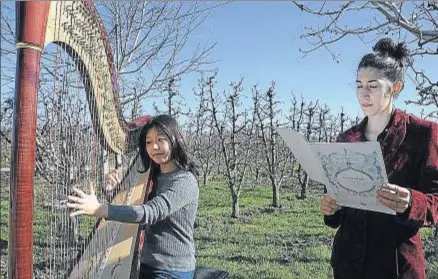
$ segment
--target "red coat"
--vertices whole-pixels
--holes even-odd
[[[403,214],[391,215],[349,208],[343,208],[331,216],[324,216],[324,223],[333,228],[338,228],[333,243],[331,262],[336,279],[344,278],[353,279],[389,279],[393,278],[412,279],[425,279],[425,262],[419,228],[426,226],[430,226],[438,223],[438,124],[418,118],[396,108],[386,128],[378,137],[382,150],[389,182],[410,189],[412,197],[411,207]],[[349,142],[366,141],[364,134],[367,117],[362,122],[338,136],[338,142]]]

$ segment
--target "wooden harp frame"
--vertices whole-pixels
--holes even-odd
[[[139,132],[142,126],[150,120],[150,116],[144,116],[130,123],[125,122],[119,107],[117,77],[113,62],[112,52],[104,26],[91,0],[79,1],[16,1],[16,35],[17,61],[12,142],[10,193],[8,279],[31,279],[33,275],[33,216],[34,202],[33,187],[35,168],[37,107],[41,57],[42,50],[50,43],[61,45],[69,54],[77,58],[77,67],[83,80],[95,131],[102,145],[118,155],[134,151],[137,147]],[[105,260],[109,265],[113,261],[125,261],[130,268],[132,260],[132,252],[139,243],[141,229],[137,224],[121,224],[116,237],[116,244]],[[130,193],[119,193],[119,198],[130,196],[129,200],[123,199],[129,204],[142,203],[151,190],[146,188],[149,177],[146,171],[136,182]],[[100,278],[113,278],[113,274],[109,277],[107,268],[103,268]],[[80,39],[94,33],[96,38],[87,42]],[[97,230],[108,222],[100,219],[96,226]],[[98,49],[98,53],[86,51],[93,44],[93,50]],[[125,257],[114,258],[115,252]],[[77,278],[87,278],[83,273]]]

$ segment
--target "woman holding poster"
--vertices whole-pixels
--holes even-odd
[[[382,186],[377,197],[380,203],[396,212],[394,215],[339,206],[333,198],[326,194],[322,200],[320,208],[324,216],[324,221],[327,226],[338,229],[334,240],[331,261],[335,279],[349,278],[374,279],[400,278],[405,279],[426,279],[424,258],[419,228],[438,224],[438,124],[413,116],[393,107],[393,102],[404,88],[404,75],[409,63],[409,52],[406,43],[395,44],[391,39],[384,38],[377,42],[372,52],[363,56],[359,64],[357,74],[357,99],[365,115],[362,122],[339,135],[337,141],[342,142],[377,141],[381,146],[389,183]]]

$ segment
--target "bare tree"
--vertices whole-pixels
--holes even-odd
[[[256,152],[250,152],[248,159],[249,163],[248,168],[249,179],[253,178],[251,182],[247,181],[254,187],[261,185],[264,181],[266,177],[265,169],[265,161],[262,152],[258,151],[262,149],[261,135],[260,128],[255,124],[254,130],[253,145],[253,149]]]
[[[312,129],[315,120],[314,115],[317,109],[318,105],[318,101],[316,101],[314,105],[312,101],[307,105],[307,109],[303,111],[304,115],[308,116],[307,117],[307,123],[305,133],[305,137],[308,142],[310,142],[312,138],[314,129]],[[306,171],[302,170],[302,166],[300,164],[298,171],[298,179],[301,187],[301,191],[299,196],[297,197],[300,199],[305,199],[307,195],[307,189],[310,178]],[[302,108],[305,106],[303,105],[304,101],[303,100],[301,107]]]
[[[211,43],[190,45],[190,51],[186,51],[188,43],[194,32],[203,22],[213,9],[225,3],[175,2],[134,1],[125,3],[119,2],[100,2],[96,4],[109,34],[110,41],[113,49],[116,68],[119,75],[119,82],[121,90],[121,105],[128,106],[136,98],[152,97],[160,94],[160,90],[186,74],[197,71],[201,71],[212,62],[209,57],[215,44]],[[135,87],[138,95],[132,95]]]
[[[252,145],[254,129],[254,114],[250,115],[247,110],[239,112],[240,104],[240,99],[244,90],[242,86],[243,78],[237,83],[231,83],[231,92],[227,93],[223,98],[214,91],[215,76],[211,76],[207,81],[209,88],[209,98],[211,113],[213,120],[213,124],[220,141],[221,152],[225,167],[225,176],[231,193],[232,201],[232,212],[231,216],[234,218],[239,218],[239,198],[248,165],[248,155]]]
[[[5,2],[3,1],[0,3],[1,7],[0,38],[1,72],[0,78],[1,82],[0,115],[0,160],[1,166],[8,166],[10,163],[10,157],[12,125],[13,101],[15,74],[14,68],[15,58],[15,29],[14,6],[14,2]]]
[[[267,169],[267,173],[272,187],[272,204],[275,208],[280,206],[280,189],[285,173],[287,165],[291,160],[290,152],[284,152],[285,148],[281,149],[281,141],[278,141],[278,135],[277,128],[280,127],[279,120],[279,116],[280,112],[277,108],[279,101],[277,100],[274,81],[271,86],[262,96],[257,86],[253,86],[253,96],[254,108],[257,121],[257,127],[260,134],[261,144]]]
[[[0,106],[1,108],[0,115],[0,128],[1,126],[0,133],[0,168],[9,166],[11,159],[11,155],[10,151],[11,147],[12,120],[13,106],[12,98],[8,97],[4,98],[2,95]]]
[[[340,124],[340,118],[341,114],[337,114],[337,115],[330,114],[327,118],[327,124],[325,132],[327,134],[326,136],[327,142],[333,142],[335,141],[337,136],[340,132],[341,127],[343,127]]]
[[[136,97],[132,103],[131,112],[131,116],[130,117],[131,121],[135,119],[136,119],[142,115],[142,105],[140,102],[140,98],[139,100],[137,93],[137,91],[134,87],[134,90],[133,95],[136,96]]]
[[[326,22],[324,26],[312,27],[306,27],[302,37],[312,46],[308,49],[302,50],[304,56],[319,49],[324,49],[329,52],[333,59],[339,63],[339,57],[330,46],[350,36],[355,36],[364,42],[373,41],[383,36],[393,36],[408,42],[412,48],[412,57],[422,59],[434,59],[438,53],[438,6],[436,1],[420,1],[416,2],[396,1],[370,1],[326,2],[320,3],[314,2],[315,6],[307,5],[300,2],[294,1],[295,5],[303,12],[316,17],[323,17]],[[417,84],[418,100],[408,100],[406,104],[413,104],[430,107],[432,111],[428,113],[425,117],[436,117],[438,113],[438,77],[432,77],[430,73],[416,67],[415,63],[410,66],[413,77],[413,82]],[[374,18],[368,22],[361,21],[355,25],[350,21],[347,25],[344,21],[345,17],[358,16],[366,13]],[[430,63],[431,66],[438,63]]]
[[[339,114],[340,124],[340,132],[343,133],[345,129],[345,127],[346,115],[345,115],[343,107],[341,109],[341,113]]]
[[[319,129],[317,129],[318,133],[318,142],[330,142],[331,140],[329,126],[330,128],[330,110],[326,104],[325,103],[324,107],[320,107],[319,113],[318,122]]]
[[[191,112],[188,128],[188,137],[190,141],[189,147],[191,147],[192,153],[197,163],[200,167],[202,172],[202,183],[205,187],[210,177],[213,169],[217,163],[214,159],[214,155],[218,144],[214,126],[213,119],[209,113],[208,93],[209,88],[207,83],[201,78],[198,83],[199,92],[194,90],[194,94],[198,101],[197,109],[192,113]]]
[[[290,100],[291,102],[289,110],[289,115],[285,116],[288,122],[287,127],[291,128],[292,130],[299,131],[303,120],[304,118],[304,101],[302,95],[301,97],[301,101],[300,106],[298,106],[298,102],[295,95],[292,92]],[[292,157],[291,161],[292,167],[291,176],[294,177],[295,175],[296,168],[295,167],[296,161],[296,157]]]
[[[316,130],[317,134],[317,141],[320,142],[328,142],[328,137],[327,120],[330,110],[325,103],[324,107],[319,107],[319,108],[317,112],[318,118]]]
[[[187,115],[189,112],[182,111],[184,110],[181,108],[187,106],[182,101],[184,99],[180,93],[179,86],[178,88],[177,82],[179,81],[174,78],[170,78],[165,86],[162,91],[164,92],[162,97],[164,106],[163,105],[164,109],[159,108],[156,102],[154,100],[153,105],[155,110],[157,114],[165,113],[174,117],[177,118],[182,115]]]

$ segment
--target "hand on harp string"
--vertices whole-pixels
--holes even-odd
[[[73,196],[69,195],[68,198],[69,202],[66,204],[67,208],[76,209],[71,214],[70,212],[70,217],[72,217],[83,214],[87,215],[91,215],[105,218],[107,215],[107,206],[100,203],[97,198],[95,194],[94,187],[92,182],[90,182],[89,187],[90,194],[87,194],[83,191],[77,188],[72,189],[77,196]]]
[[[91,181],[89,185],[89,190],[90,194],[87,194],[83,191],[75,187],[71,190],[78,196],[68,196],[69,204],[68,202],[66,207],[77,210],[70,213],[70,217],[72,217],[83,214],[96,216],[106,218],[108,214],[107,206],[99,202],[95,193],[94,187]],[[106,177],[104,187],[102,187],[105,193],[109,193],[113,191],[117,185],[121,182],[117,174],[117,170],[113,168]]]

